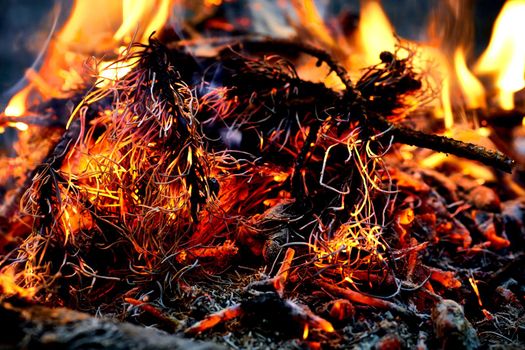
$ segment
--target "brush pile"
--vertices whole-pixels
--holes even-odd
[[[334,348],[360,343],[379,348],[422,347],[437,341],[446,347],[476,348],[480,343],[518,343],[524,339],[523,306],[523,253],[525,205],[511,185],[502,181],[514,162],[499,152],[441,136],[429,135],[412,129],[407,115],[433,97],[424,75],[412,65],[413,52],[407,48],[381,53],[381,63],[367,69],[355,83],[330,52],[294,41],[259,36],[200,43],[151,38],[148,45],[131,45],[118,63],[134,62],[128,74],[114,81],[102,80],[64,100],[58,99],[32,107],[35,115],[52,115],[53,124],[42,128],[61,131],[38,166],[27,170],[27,180],[19,192],[9,189],[12,198],[1,241],[2,253],[0,283],[3,299],[26,300],[131,319],[172,331],[199,334],[235,346],[319,346],[322,341]],[[421,152],[414,148],[414,162],[403,159],[397,143],[426,148],[483,163],[497,169],[485,184],[461,173],[461,165],[426,170],[416,162]],[[340,89],[300,77],[297,66],[313,59],[338,77]],[[247,328],[266,335],[247,340]],[[241,317],[242,326],[226,321]],[[65,107],[74,100],[74,109]]]

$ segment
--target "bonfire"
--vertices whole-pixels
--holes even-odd
[[[465,348],[519,346],[525,338],[523,279],[525,200],[522,168],[524,135],[519,91],[524,88],[525,60],[519,36],[525,3],[510,0],[501,8],[490,43],[475,65],[470,65],[472,2],[445,2],[435,8],[426,44],[398,36],[377,0],[361,0],[358,21],[353,25],[351,8],[322,6],[313,0],[282,2],[210,1],[76,1],[60,31],[52,32],[40,70],[28,69],[24,87],[11,98],[0,118],[1,131],[17,135],[6,143],[0,178],[0,312],[4,329],[13,331],[4,343],[12,347],[121,348],[378,348]]]

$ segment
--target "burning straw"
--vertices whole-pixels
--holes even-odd
[[[411,54],[401,59],[390,53],[381,54],[382,63],[369,69],[354,86],[345,69],[320,49],[292,42],[262,38],[243,40],[230,47],[216,47],[217,57],[194,57],[183,44],[169,50],[153,38],[147,46],[133,46],[121,62],[137,62],[130,72],[120,79],[101,83],[86,95],[71,116],[62,139],[35,172],[32,183],[22,198],[21,214],[33,217],[33,231],[19,248],[15,258],[6,260],[3,269],[16,269],[24,275],[16,281],[24,288],[39,289],[42,296],[49,292],[61,299],[88,295],[92,303],[99,298],[125,293],[124,280],[135,285],[163,281],[165,288],[175,285],[185,265],[198,261],[206,267],[209,262],[226,266],[243,246],[259,257],[271,242],[305,245],[312,266],[325,277],[354,284],[363,278],[362,272],[381,274],[389,269],[391,250],[383,232],[390,222],[396,192],[384,158],[394,142],[406,142],[477,159],[507,169],[511,162],[502,155],[438,136],[429,137],[393,123],[403,119],[408,95],[421,96],[421,77],[411,66]],[[298,77],[293,62],[285,57],[290,52],[313,56],[336,73],[346,89],[336,91]],[[70,291],[61,290],[64,278],[70,285]],[[221,68],[219,78],[213,70]]]
[[[152,36],[147,45],[133,44],[114,65],[127,72],[122,76],[98,77],[92,88],[77,92],[78,105],[69,116],[62,136],[38,167],[31,171],[18,214],[32,226],[20,245],[1,261],[0,287],[5,295],[92,309],[109,302],[114,309],[122,299],[166,321],[171,318],[131,295],[139,296],[158,283],[160,291],[172,293],[187,279],[198,279],[243,262],[276,262],[286,247],[285,259],[277,276],[257,285],[272,290],[207,317],[189,329],[190,333],[201,332],[223,321],[273,305],[302,326],[306,338],[310,327],[332,332],[334,326],[307,309],[287,299],[286,286],[294,284],[293,291],[309,288],[371,306],[392,310],[404,317],[426,318],[400,305],[368,294],[382,287],[393,297],[404,287],[422,288],[435,300],[442,300],[427,283],[429,278],[449,286],[458,285],[454,273],[433,269],[426,281],[417,267],[420,252],[429,246],[429,240],[418,240],[406,232],[414,220],[414,207],[405,208],[410,202],[398,189],[410,189],[429,197],[436,195],[422,182],[405,178],[406,167],[386,161],[397,143],[413,145],[476,160],[505,171],[511,171],[514,162],[501,153],[445,137],[425,134],[407,127],[406,115],[432,98],[424,73],[413,67],[414,52],[406,47],[379,55],[381,62],[367,69],[355,83],[333,53],[297,41],[258,37],[245,37],[203,44],[214,54],[198,55],[199,42],[175,41],[166,45]],[[298,73],[298,62],[306,56],[337,75],[342,89],[332,89],[321,83],[305,80]],[[468,231],[436,200],[438,213],[452,224],[439,226],[441,235],[467,249],[472,241]],[[492,232],[488,239],[504,247],[508,241]],[[398,268],[400,260],[408,267]]]

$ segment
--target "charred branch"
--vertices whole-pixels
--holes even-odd
[[[402,126],[396,125],[387,121],[384,118],[379,117],[375,118],[370,118],[371,122],[376,124],[381,130],[390,131],[386,134],[392,134],[395,142],[434,150],[438,152],[451,154],[460,157],[472,160],[478,161],[484,164],[506,172],[510,173],[515,165],[515,161],[499,151],[494,151],[471,143],[467,143],[443,136],[428,134]]]

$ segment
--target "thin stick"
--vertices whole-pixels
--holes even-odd
[[[440,152],[452,154],[459,157],[477,161],[500,170],[510,173],[515,165],[515,161],[501,152],[487,149],[481,146],[456,140],[443,136],[428,134],[402,126],[395,125],[382,117],[374,116],[367,119],[375,126],[385,130],[390,128],[390,132],[394,137],[394,142],[426,148]]]
[[[150,304],[133,298],[128,297],[123,300],[130,304],[139,308],[145,312],[153,316],[162,322],[173,326],[177,328],[180,324],[178,321],[170,317],[160,310],[154,306]]]
[[[284,288],[286,283],[288,279],[289,273],[293,259],[295,254],[295,250],[289,247],[286,251],[285,256],[282,262],[281,266],[273,280],[273,284],[277,293],[282,297],[284,292]]]
[[[348,289],[343,288],[321,281],[320,281],[315,283],[326,291],[332,294],[335,294],[352,302],[358,303],[382,309],[386,309],[395,311],[399,313],[408,317],[412,317],[415,315],[408,310],[392,302],[374,297],[368,296],[358,292]]]
[[[186,334],[194,335],[200,333],[204,331],[212,328],[218,324],[241,316],[243,312],[241,304],[236,304],[232,306],[224,309],[215,313],[206,316],[203,320],[199,321],[185,331]]]

